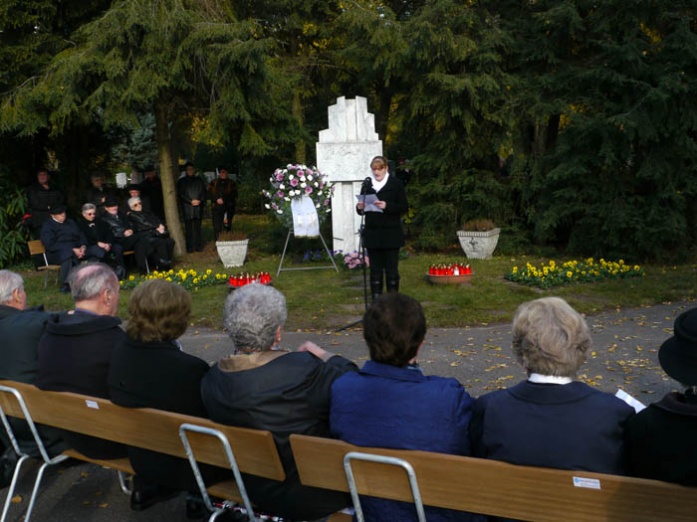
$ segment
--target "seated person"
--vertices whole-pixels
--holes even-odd
[[[518,308],[513,321],[513,353],[528,375],[526,380],[508,389],[495,391],[479,397],[475,403],[471,428],[474,456],[509,462],[514,464],[617,474],[624,474],[626,470],[625,453],[625,431],[627,422],[634,412],[633,408],[614,396],[573,380],[584,361],[592,343],[588,327],[583,317],[563,300],[556,297],[547,297],[524,303]]]
[[[148,407],[202,417],[207,417],[200,393],[201,380],[209,368],[208,362],[183,352],[177,340],[186,330],[191,311],[191,295],[179,285],[159,279],[144,281],[134,289],[128,304],[130,318],[126,325],[127,338],[114,348],[108,377],[111,400],[116,404],[131,408]],[[133,509],[140,510],[181,491],[191,491],[186,509],[190,516],[194,510],[201,509],[203,504],[188,460],[129,446],[128,454],[138,480],[151,483],[151,494],[144,498],[145,487],[141,487],[138,497],[132,496],[131,505]],[[226,478],[229,473],[214,467],[215,473],[202,466],[202,471],[207,470],[207,479]]]
[[[338,376],[357,369],[351,361],[332,354],[307,341],[295,353],[280,346],[282,327],[287,317],[285,298],[278,290],[259,284],[251,284],[238,289],[226,299],[224,310],[224,324],[233,343],[233,355],[226,357],[210,369],[202,381],[201,395],[210,419],[223,424],[272,431],[286,474],[286,481],[280,482],[253,476],[245,476],[245,483],[251,500],[261,511],[295,520],[316,520],[345,507],[351,502],[349,496],[343,493],[301,485],[289,441],[290,434],[295,433],[325,437],[329,436],[328,417],[331,385]]]
[[[426,332],[426,320],[421,305],[412,298],[400,293],[389,293],[378,298],[366,312],[363,319],[364,337],[370,353],[370,358],[359,372],[346,373],[335,381],[331,389],[330,427],[332,435],[347,442],[361,446],[422,450],[461,455],[470,455],[469,424],[474,401],[456,379],[425,375],[415,361]],[[366,521],[393,520],[403,522],[418,520],[413,504],[362,496],[361,505]],[[478,515],[431,507],[424,507],[428,521],[477,520]]]
[[[123,252],[134,251],[134,255],[138,271],[142,275],[147,274],[147,266],[146,261],[148,256],[154,250],[146,237],[135,233],[128,219],[127,215],[119,210],[119,201],[114,197],[110,196],[106,198],[105,207],[105,211],[101,219],[109,225],[112,234],[114,238],[114,243],[121,246]]]
[[[681,384],[685,389],[685,393],[673,392],[668,394],[658,402],[652,404],[631,418],[628,425],[628,440],[631,472],[636,476],[678,483],[687,486],[697,486],[697,450],[694,445],[697,438],[697,307],[682,313],[674,322],[674,335],[662,344],[658,354],[659,361],[666,374]]]
[[[114,272],[109,266],[99,263],[89,263],[78,266],[70,273],[69,282],[75,305],[74,309],[60,314],[48,324],[38,346],[38,373],[35,384],[41,390],[78,393],[103,398],[109,398],[107,379],[113,347],[124,340],[126,335],[120,327],[121,320],[116,316],[119,296],[119,281]],[[105,459],[126,457],[126,447],[120,444],[76,433],[63,431],[65,443],[90,458]]]
[[[0,270],[0,337],[3,341],[0,363],[0,378],[30,384],[34,384],[37,373],[37,347],[47,323],[52,320],[53,314],[43,311],[43,306],[33,309],[26,309],[27,296],[22,276],[8,270]],[[40,452],[27,422],[22,419],[8,418],[21,451],[39,458]],[[9,485],[17,458],[4,428],[0,428],[0,437],[8,451],[0,460],[0,488]],[[66,449],[59,431],[51,427],[38,425],[39,434],[45,447],[50,455],[56,455]]]
[[[153,265],[159,270],[167,270],[171,267],[174,245],[174,240],[170,238],[165,224],[163,224],[159,218],[150,212],[142,210],[142,203],[140,197],[133,197],[128,199],[128,205],[130,209],[128,216],[133,229],[136,235],[146,238],[151,247],[152,251],[149,257],[152,261]]]
[[[55,205],[50,211],[50,218],[44,222],[41,231],[40,239],[46,251],[46,257],[49,264],[61,265],[61,285],[60,291],[67,294],[70,290],[67,281],[68,275],[73,267],[86,258],[86,238],[81,232],[74,220],[67,218],[65,205]]]
[[[85,258],[89,261],[100,261],[112,265],[119,279],[123,279],[126,273],[123,257],[123,249],[121,245],[115,242],[110,225],[99,217],[97,217],[97,207],[92,203],[87,203],[82,206],[82,215],[77,220],[78,227],[84,235],[87,241],[87,245]]]

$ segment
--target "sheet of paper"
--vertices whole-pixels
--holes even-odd
[[[638,413],[647,407],[647,406],[623,390],[619,389],[615,395],[622,400],[635,409],[636,413]]]
[[[382,213],[384,211],[375,205],[375,202],[378,201],[377,195],[373,194],[360,195],[360,194],[356,196],[358,202],[364,202],[365,206],[364,208],[364,212],[378,212]]]

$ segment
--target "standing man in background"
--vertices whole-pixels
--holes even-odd
[[[185,163],[185,175],[177,181],[177,191],[182,213],[182,217],[185,223],[186,251],[190,253],[203,250],[203,244],[201,228],[206,191],[204,181],[196,175],[194,165],[190,162]]]
[[[222,166],[218,168],[219,177],[213,180],[208,187],[208,193],[211,200],[212,218],[215,240],[217,240],[219,235],[223,230],[230,230],[235,211],[237,197],[238,193],[235,181],[229,178],[229,170]],[[227,224],[225,224],[225,217],[227,214]]]
[[[50,182],[50,178],[48,170],[44,168],[37,169],[37,182],[31,185],[27,191],[28,205],[31,216],[31,222],[32,238],[39,238],[43,224],[50,218],[50,208],[59,205],[64,205],[66,201],[64,194]]]

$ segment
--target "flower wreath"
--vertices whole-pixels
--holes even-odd
[[[331,198],[333,194],[334,188],[327,175],[323,174],[315,167],[309,167],[299,164],[289,164],[284,168],[277,168],[269,179],[272,186],[271,190],[262,190],[263,195],[266,199],[265,208],[271,210],[283,225],[289,228],[293,228],[293,219],[291,207],[291,199],[299,199],[303,196],[308,196],[312,201],[317,211],[319,223],[323,223],[331,211]]]

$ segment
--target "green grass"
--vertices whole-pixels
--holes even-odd
[[[670,266],[642,265],[646,273],[645,277],[573,285],[542,290],[506,281],[503,276],[515,265],[547,263],[550,258],[534,256],[497,256],[490,260],[470,260],[473,269],[472,284],[464,286],[432,285],[424,279],[431,263],[465,261],[459,247],[446,253],[412,253],[400,261],[401,290],[423,303],[430,327],[460,327],[510,321],[518,305],[522,302],[544,296],[560,296],[581,312],[590,314],[609,309],[639,307],[673,301],[695,299],[697,264]],[[239,269],[225,270],[218,258],[209,228],[203,230],[208,243],[204,252],[186,255],[177,262],[175,268],[194,268],[199,271],[211,268],[214,272],[229,273],[266,271],[272,274],[274,286],[286,295],[289,311],[288,330],[322,330],[335,329],[358,320],[364,311],[363,280],[360,268],[350,271],[340,266],[339,274],[332,269],[285,271],[276,276],[286,233],[272,218],[265,216],[236,216],[235,227],[249,234],[250,248],[245,265]],[[11,268],[24,276],[30,307],[43,303],[48,311],[71,308],[71,297],[58,293],[58,288],[50,277],[47,289],[43,288],[43,275],[31,269],[29,262]],[[193,326],[221,328],[221,309],[228,292],[226,285],[199,289],[194,293]],[[302,256],[307,249],[322,249],[320,240],[291,239],[283,268],[305,268],[315,266],[319,263],[302,263]],[[127,305],[130,291],[122,291],[119,314],[124,319],[128,318]],[[331,236],[328,230],[324,235],[331,249]],[[555,257],[558,263],[566,258]]]

